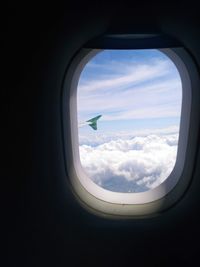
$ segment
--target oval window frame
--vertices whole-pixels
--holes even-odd
[[[182,104],[179,139],[176,164],[172,172],[166,180],[156,188],[140,193],[126,193],[112,192],[104,189],[95,184],[85,173],[81,165],[80,161],[78,143],[77,108],[76,104],[77,94],[77,87],[80,74],[86,63],[97,53],[102,49],[98,49],[82,48],[73,59],[70,65],[67,69],[63,85],[62,105],[63,125],[63,135],[66,167],[66,171],[71,183],[73,191],[82,205],[91,211],[100,215],[115,216],[124,218],[142,216],[148,215],[160,212],[175,204],[183,195],[190,183],[194,164],[196,145],[199,136],[194,134],[195,124],[191,119],[194,115],[195,110],[199,109],[198,105],[199,97],[198,90],[194,89],[198,86],[199,78],[194,63],[189,55],[183,47],[177,47],[175,48],[161,48],[160,51],[164,53],[173,61],[179,72],[182,83]],[[188,158],[190,163],[188,165]]]

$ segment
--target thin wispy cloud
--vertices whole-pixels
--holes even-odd
[[[81,120],[87,119],[90,114],[102,113],[104,115],[102,120],[109,120],[134,119],[163,117],[174,116],[180,116],[181,98],[181,81],[174,64],[165,58],[163,59],[152,58],[148,62],[144,63],[145,61],[139,64],[119,62],[120,67],[116,64],[104,63],[102,65],[99,63],[93,71],[93,75],[89,78],[86,76],[81,76],[78,87],[78,106],[79,114]],[[105,65],[109,66],[112,71],[108,76],[104,68]]]
[[[112,75],[109,75],[109,79],[106,74],[100,74],[100,75],[99,79],[92,79],[79,84],[79,88],[80,92],[89,92],[99,90],[108,90],[112,89],[117,86],[118,88],[122,86],[123,88],[128,85],[132,84],[133,85],[140,83],[140,84],[149,79],[161,77],[169,72],[169,62],[165,60],[156,60],[147,65],[148,64],[138,65],[132,65],[122,64],[121,62],[120,67],[121,71],[119,73],[119,67],[116,68],[116,67],[112,65],[112,71],[113,71]],[[101,71],[102,68],[105,72],[104,66],[99,66],[98,68],[97,66],[97,71]]]
[[[83,97],[80,96],[78,105],[79,109],[82,114],[87,116],[87,112],[93,113],[98,112],[105,114],[102,119],[105,120],[130,119],[163,117],[172,116],[180,116],[181,98],[180,85],[180,81],[174,79],[170,79],[172,80],[161,82],[156,83],[158,84],[147,84],[141,87],[140,85],[134,89],[130,88],[126,91],[122,91],[119,93],[112,92],[114,93],[111,95],[103,94],[98,96],[90,94]],[[114,111],[115,111],[115,114],[108,114],[110,113]]]

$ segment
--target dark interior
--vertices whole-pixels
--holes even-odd
[[[2,198],[2,231],[6,238],[4,245],[6,249],[5,260],[0,266],[147,266],[193,266],[195,261],[199,259],[199,252],[200,226],[199,210],[200,198],[200,157],[199,153],[200,145],[198,144],[195,163],[193,167],[193,174],[190,186],[181,200],[173,207],[163,213],[150,218],[131,220],[115,220],[99,217],[90,213],[80,206],[70,189],[69,180],[65,172],[61,120],[61,89],[66,68],[79,49],[90,40],[103,34],[137,33],[162,33],[170,36],[182,44],[191,56],[199,71],[200,61],[199,9],[193,1],[178,4],[160,1],[160,4],[146,3],[128,5],[123,1],[109,4],[102,1],[94,1],[89,3],[66,3],[65,5],[51,4],[44,6],[24,5],[14,4],[2,10],[3,16],[2,30],[1,34],[3,46],[1,53],[1,63],[3,70],[1,91],[3,95],[1,99],[2,103],[2,113],[1,130],[3,134],[1,152],[3,163],[1,170],[1,175],[4,182]],[[196,119],[198,124],[199,113]]]

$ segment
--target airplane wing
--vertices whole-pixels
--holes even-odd
[[[99,118],[103,116],[102,115],[99,115],[95,117],[87,121],[85,121],[89,123],[87,124],[95,130],[97,130],[97,120],[101,119]]]
[[[80,127],[87,125],[89,125],[93,130],[97,130],[97,120],[99,120],[102,116],[103,115],[99,115],[83,123],[80,123],[79,126]]]

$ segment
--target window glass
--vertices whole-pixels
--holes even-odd
[[[77,103],[79,146],[80,161],[84,171],[93,182],[105,189],[116,192],[130,193],[147,191],[158,186],[169,176],[173,169],[176,161],[179,133],[182,97],[182,86],[180,76],[177,69],[172,61],[165,54],[158,50],[154,49],[150,50],[104,50],[95,55],[85,66],[81,74],[78,85],[77,94]]]

